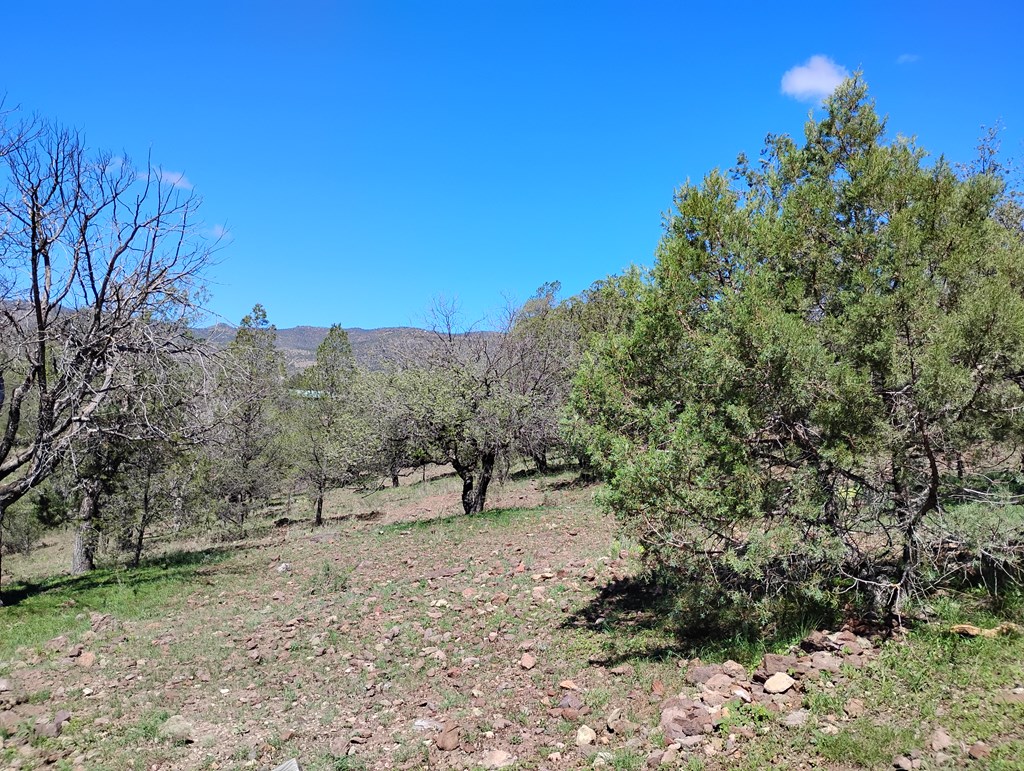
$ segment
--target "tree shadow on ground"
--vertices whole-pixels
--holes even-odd
[[[765,652],[783,648],[798,641],[812,629],[837,624],[836,612],[822,607],[780,607],[779,612],[766,621],[749,610],[709,593],[706,586],[688,586],[671,585],[656,578],[629,577],[610,581],[590,603],[568,616],[560,627],[589,633],[601,652],[590,657],[593,663],[608,666],[632,660],[660,661],[696,658],[721,659],[731,658],[747,665],[755,663]]]
[[[130,568],[122,567],[98,568],[83,575],[59,575],[35,581],[17,581],[3,587],[0,596],[4,607],[13,607],[30,599],[50,594],[70,597],[113,586],[124,585],[136,588],[159,581],[166,581],[172,575],[185,581],[190,576],[202,574],[203,569],[224,560],[233,549],[221,547],[212,547],[200,550],[182,550],[142,560],[138,567]]]

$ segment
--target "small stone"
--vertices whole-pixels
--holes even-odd
[[[562,689],[575,691],[579,689],[578,685],[571,679],[567,679],[560,682],[559,685]]]
[[[664,751],[655,749],[647,755],[645,763],[649,767],[655,767],[661,764],[664,755]]]
[[[829,672],[837,675],[841,669],[841,660],[829,652],[820,651],[811,655],[811,665],[816,669]]]
[[[952,737],[943,728],[939,727],[932,734],[930,738],[930,746],[933,751],[940,752],[945,750],[951,747],[953,743]]]
[[[459,726],[453,724],[446,727],[444,731],[437,737],[435,742],[437,747],[443,751],[451,751],[455,749],[459,746],[461,735]]]
[[[673,744],[664,751],[660,760],[660,765],[664,766],[667,765],[675,765],[679,760],[679,746],[674,744]]]
[[[844,706],[844,711],[847,716],[853,719],[861,716],[865,711],[865,706],[862,700],[854,698],[850,698]]]
[[[0,692],[7,692],[11,690],[11,687],[8,679],[4,678],[0,678]]]
[[[968,755],[973,759],[978,760],[987,759],[991,753],[991,748],[986,744],[984,742],[978,741],[969,748]]]
[[[535,667],[537,662],[535,657],[529,653],[524,653],[520,660],[519,665],[524,669],[529,670]]]
[[[292,571],[292,565],[287,562],[283,562],[278,565],[276,569],[278,573],[286,573]]]
[[[593,744],[597,738],[596,732],[591,728],[584,724],[577,730],[576,737],[576,745],[579,747],[584,747]]]
[[[913,771],[913,762],[909,757],[903,756],[897,756],[893,761],[893,767],[902,771]]]
[[[414,721],[413,729],[417,731],[424,732],[429,731],[440,732],[444,730],[444,725],[438,721],[430,718],[421,718]]]
[[[936,764],[940,765],[944,765],[948,763],[954,759],[949,755],[943,752],[937,752],[935,755],[935,760]]]
[[[630,676],[634,674],[634,667],[628,663],[624,663],[611,668],[609,672],[614,675],[623,676]]]
[[[507,767],[514,763],[514,758],[510,753],[500,750],[489,750],[482,755],[481,762],[481,766],[486,769],[499,769]]]
[[[791,728],[803,727],[808,721],[810,717],[810,713],[804,709],[800,709],[786,715],[783,721],[784,725]]]
[[[764,689],[767,693],[774,694],[781,694],[786,692],[792,688],[796,681],[791,677],[783,672],[777,672],[769,677],[764,684]]]
[[[716,691],[728,691],[734,685],[734,681],[732,677],[724,673],[719,673],[712,676],[704,682],[704,686],[707,690]]]
[[[77,664],[84,668],[90,668],[95,665],[97,658],[93,652],[87,651],[83,651],[77,658]]]

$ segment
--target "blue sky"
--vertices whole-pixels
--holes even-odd
[[[526,298],[544,281],[560,280],[567,295],[634,262],[650,264],[674,189],[688,178],[698,181],[710,168],[730,166],[739,151],[757,153],[767,132],[799,134],[806,116],[837,71],[862,69],[891,133],[913,134],[928,151],[967,161],[984,126],[1002,122],[1006,153],[1024,159],[1024,49],[1018,39],[1024,12],[1018,3],[904,2],[841,4],[758,3],[634,2],[391,0],[356,2],[73,2],[52,2],[5,4],[0,90],[12,104],[83,129],[91,146],[157,162],[200,193],[208,232],[226,231],[219,265],[210,273],[211,311],[233,323],[260,301],[278,326],[341,324],[368,327],[420,324],[434,297],[457,298],[469,321]]]

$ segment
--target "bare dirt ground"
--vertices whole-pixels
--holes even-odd
[[[593,505],[593,490],[566,474],[544,478],[522,477],[493,490],[492,511],[473,518],[459,513],[457,480],[443,476],[370,494],[340,493],[330,502],[328,526],[314,531],[306,521],[262,531],[259,538],[193,552],[196,570],[152,613],[119,612],[98,602],[71,607],[75,624],[36,645],[21,645],[0,670],[0,769],[268,769],[296,757],[303,769],[398,768],[641,768],[650,762],[689,767],[872,767],[871,755],[815,754],[816,726],[836,725],[827,738],[872,715],[844,715],[844,700],[862,693],[811,684],[793,703],[811,711],[798,741],[766,711],[745,713],[745,725],[721,728],[722,738],[667,753],[659,722],[666,698],[693,690],[685,675],[693,663],[680,658],[644,596],[618,597],[636,567],[628,543],[619,543],[614,522]],[[1014,738],[1013,721],[1024,722],[1024,705],[1006,704],[991,733]],[[916,718],[906,744],[926,749],[936,716]],[[1008,649],[1005,693],[1023,669]],[[963,753],[947,755],[959,764],[973,738],[949,728]],[[884,726],[893,705],[887,701],[873,715]],[[754,752],[753,736],[766,736],[764,746]],[[881,752],[904,741],[899,733]]]

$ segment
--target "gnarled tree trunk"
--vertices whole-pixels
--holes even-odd
[[[79,508],[77,519],[77,529],[74,546],[71,573],[76,576],[92,571],[95,567],[95,556],[98,545],[98,530],[96,525],[99,509],[99,500],[102,487],[101,481],[96,479],[88,479],[83,486],[83,495]]]

